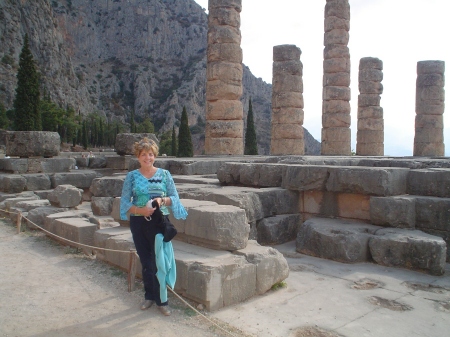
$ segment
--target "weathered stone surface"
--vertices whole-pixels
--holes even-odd
[[[444,127],[444,122],[443,115],[421,115],[417,114],[415,118],[415,126],[416,132],[419,131],[419,133],[421,128],[429,129],[433,129],[428,131],[429,132],[439,131],[434,129],[438,129],[443,129]]]
[[[324,128],[345,127],[350,127],[351,122],[351,118],[350,114],[346,113],[328,113],[327,111],[323,111],[322,118],[322,125]]]
[[[242,86],[235,84],[227,83],[221,80],[212,80],[207,82],[206,97],[207,101],[224,100],[238,100],[242,95]]]
[[[391,228],[377,230],[376,236],[371,237],[369,241],[370,252],[375,262],[382,265],[417,270],[429,273],[433,275],[441,275],[444,273],[446,256],[446,246],[445,242],[442,238],[430,235],[418,230],[410,230]]]
[[[384,143],[384,131],[382,130],[364,130],[366,131],[357,133],[357,143]]]
[[[272,73],[275,74],[285,74],[302,76],[303,74],[303,66],[302,62],[298,59],[297,60],[293,60],[280,62],[274,62],[272,66]]]
[[[254,241],[252,239],[245,248],[234,252],[238,256],[244,256],[249,264],[256,265],[256,293],[260,295],[266,293],[274,285],[286,279],[289,275],[289,267],[287,262],[283,255],[275,249],[268,247],[263,247]]]
[[[26,182],[25,189],[29,191],[43,190],[47,190],[51,188],[51,181],[49,175],[45,174],[24,174],[23,176],[26,180]]]
[[[57,132],[39,131],[16,131],[7,133],[6,140],[6,155],[10,156],[27,157],[40,156],[47,157],[58,156],[60,149],[60,137]]]
[[[444,73],[445,71],[445,62],[436,60],[437,61],[421,61],[417,62],[417,73],[420,74],[427,74]]]
[[[89,159],[89,163],[88,167],[92,169],[99,168],[106,168],[107,164],[107,161],[105,157],[103,156],[97,156],[88,158]]]
[[[328,32],[334,29],[342,29],[346,31],[350,31],[350,24],[349,20],[344,19],[333,16],[329,16],[325,17],[325,32]]]
[[[99,259],[107,262],[118,267],[123,270],[129,270],[130,250],[135,250],[135,246],[132,237],[132,235],[129,228],[120,226],[118,227],[100,229],[95,232],[93,237],[95,246],[106,249],[111,250],[123,251],[124,252],[106,251],[99,249],[96,252],[96,257]],[[137,275],[142,277],[142,266],[138,256],[136,268]]]
[[[328,171],[329,167],[325,166],[294,165],[289,165],[283,170],[283,174],[281,187],[291,190],[303,191],[314,190],[325,190],[326,185],[329,173]]]
[[[89,206],[89,210],[83,209],[78,210],[74,209],[69,210],[50,214],[44,218],[44,228],[49,231],[53,233],[55,233],[56,229],[55,229],[57,221],[64,218],[82,218],[87,219],[93,216],[93,214]],[[60,209],[63,210],[63,208]]]
[[[401,228],[415,228],[416,222],[416,198],[411,196],[397,196],[393,197],[370,197],[370,219],[372,224],[382,226]]]
[[[337,219],[314,218],[305,221],[299,229],[296,241],[296,248],[297,252],[328,259],[348,263],[365,262],[370,260],[369,244],[369,240],[380,227],[353,221]]]
[[[372,168],[354,167],[350,168],[346,167],[329,167],[329,177],[326,186],[327,191],[357,193],[378,196],[386,196],[406,194],[407,182],[409,171],[408,169],[398,168]]]
[[[237,27],[227,26],[209,25],[208,30],[208,44],[235,44],[240,45],[241,41],[241,35],[240,31]]]
[[[383,156],[384,154],[384,143],[381,143],[372,142],[368,143],[357,143],[356,146],[356,152],[358,155],[365,156]]]
[[[95,178],[92,182],[91,187],[90,185],[90,190],[93,196],[98,197],[119,197],[121,196],[123,184],[125,177],[124,175],[118,175],[116,176],[105,177],[99,178]]]
[[[360,66],[358,76],[359,82],[380,82],[383,80],[383,76],[382,67],[381,69],[371,68],[364,68],[360,63]]]
[[[350,60],[351,59],[345,58],[333,58],[329,59],[325,59],[324,62],[324,73],[347,73],[349,72],[351,67]]]
[[[446,198],[450,198],[450,169],[445,169],[433,168],[429,169],[411,170],[408,176],[407,193],[412,195],[431,196],[441,197]]]
[[[325,7],[325,17],[335,17],[340,18],[346,20],[350,20],[350,6],[348,2],[348,0],[328,0]]]
[[[283,92],[288,91],[295,92],[299,92],[303,93],[303,81],[301,76],[288,74],[274,74],[272,80],[272,90],[276,92]]]
[[[218,7],[212,8],[209,12],[208,19],[210,24],[215,25],[223,25],[230,26],[238,28],[240,27],[240,17],[239,13],[233,8],[229,8]]]
[[[28,159],[24,158],[19,159],[15,158],[4,158],[0,159],[0,170],[9,173],[19,174],[28,172]]]
[[[153,140],[159,146],[159,142],[155,135],[150,133],[121,133],[116,136],[115,148],[118,155],[134,155],[134,151],[133,149],[134,143],[139,141],[146,137],[151,140]]]
[[[379,95],[383,93],[383,87],[382,83],[373,81],[359,81],[358,86],[358,88],[361,94],[377,94]]]
[[[208,101],[206,105],[206,116],[208,120],[235,120],[242,119],[243,109],[242,102],[235,100],[219,100],[215,101]]]
[[[74,186],[70,185],[59,185],[48,195],[48,199],[53,206],[58,207],[67,207],[69,208],[77,206],[81,203],[82,199],[82,194],[80,190]]]
[[[276,245],[284,243],[290,241],[295,240],[297,233],[298,228],[302,222],[302,216],[299,214],[292,214],[290,215],[277,215],[265,218],[257,222],[257,242],[262,245]]]
[[[384,131],[384,120],[382,119],[368,118],[359,118],[358,121],[358,131],[375,130]]]
[[[243,138],[226,138],[205,138],[205,153],[209,154],[226,155],[243,155],[244,151],[244,147]]]
[[[12,174],[10,175],[0,175],[1,189],[3,192],[10,193],[18,193],[23,192],[26,186],[26,180],[23,176],[19,175]]]
[[[414,146],[413,154],[419,154],[420,152],[420,156],[435,157],[442,157],[445,152],[445,145],[441,142],[416,142],[415,141]]]
[[[381,99],[380,95],[376,94],[360,94],[358,97],[358,106],[360,107],[375,106],[379,106],[380,104]]]
[[[416,228],[420,229],[425,231],[430,229],[440,231],[450,236],[450,198],[427,197],[415,196],[416,204],[415,211],[416,219]]]
[[[378,106],[371,106],[367,107],[358,107],[357,117],[358,119],[363,118],[383,119],[383,108]]]
[[[348,46],[340,44],[328,44],[330,45],[325,45],[324,51],[323,53],[324,59],[336,59],[345,58],[349,59],[350,58],[350,54]],[[324,19],[327,20],[327,18]]]
[[[98,225],[90,223],[87,219],[81,218],[61,218],[54,221],[54,231],[53,233],[65,239],[86,245],[94,246],[94,235]],[[83,248],[84,251],[91,253],[92,249],[87,248]],[[70,242],[69,245],[74,246]]]
[[[214,249],[231,251],[244,248],[247,244],[249,231],[250,229],[246,220],[245,211],[237,207],[225,205],[218,205],[216,206],[205,206],[201,208],[194,208],[190,210],[189,219],[186,223],[185,228],[185,236],[184,241],[198,245]]]
[[[106,167],[111,169],[118,170],[128,170],[131,157],[129,156],[110,156],[106,157]]]
[[[272,139],[297,139],[301,141],[305,140],[304,139],[304,132],[303,127],[300,123],[280,124],[272,123]],[[304,148],[304,144],[300,148]],[[284,153],[287,154],[291,154],[289,153]]]
[[[209,120],[206,122],[205,135],[206,137],[215,138],[238,138],[242,139],[244,130],[244,125],[243,120]]]
[[[279,124],[286,124],[290,123],[297,124],[303,124],[304,118],[304,113],[303,109],[299,108],[275,108],[277,109],[272,109],[272,123]]]
[[[350,144],[348,141],[334,141],[331,139],[327,140],[322,140],[321,147],[321,152],[322,154],[331,155],[344,155],[349,156],[351,155],[351,151]],[[324,130],[322,131],[326,130],[328,129],[322,129]]]
[[[279,45],[273,47],[273,61],[277,62],[280,61],[299,60],[301,55],[301,49],[294,45]]]
[[[348,101],[336,100],[332,100],[328,101],[323,101],[322,103],[323,111],[326,113],[346,113],[350,114],[351,108],[350,109],[350,104]]]
[[[225,163],[218,168],[217,177],[221,184],[267,187],[277,187],[281,186],[282,172],[284,166],[275,164],[271,165],[262,164],[230,163]]]
[[[41,207],[50,206],[50,202],[47,200],[42,200],[36,199],[38,200],[26,200],[18,202],[15,205],[16,207],[21,208],[28,212],[36,208]]]
[[[97,177],[97,172],[90,170],[78,170],[73,172],[61,173],[54,173],[50,178],[52,187],[55,188],[60,185],[65,185],[69,184],[79,188],[85,189],[90,187],[93,180]]]
[[[289,139],[272,139],[270,151],[271,155],[283,155],[287,154],[296,155],[305,155],[305,149],[304,145],[305,145],[304,139],[300,138],[291,138]]]
[[[33,224],[40,226],[40,227],[44,227],[45,218],[49,215],[52,214],[63,212],[69,210],[66,208],[61,208],[50,206],[42,206],[44,207],[39,207],[29,210],[27,218],[32,222],[28,225],[32,228],[36,228]]]
[[[324,45],[335,44],[347,45],[349,41],[349,32],[344,29],[334,29],[324,33]]]
[[[76,163],[75,158],[64,158],[57,157],[53,158],[28,158],[28,168],[27,172],[32,173],[51,173],[64,172],[68,172],[75,167]]]
[[[350,101],[351,97],[351,93],[350,88],[342,86],[327,86],[325,87],[324,88],[323,95],[323,99],[326,100],[337,100]]]
[[[383,63],[380,59],[372,57],[365,57],[360,59],[359,68],[359,70],[366,69],[375,69],[382,70],[383,68]]]
[[[109,215],[111,214],[114,197],[97,197],[93,196],[91,200],[91,204],[92,210],[94,215],[102,216]]]
[[[226,43],[224,44],[209,44],[207,51],[208,58],[211,62],[220,61],[224,61],[236,63],[242,63],[243,55],[241,46],[239,44],[231,43]]]

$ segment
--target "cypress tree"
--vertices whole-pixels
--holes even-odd
[[[176,156],[177,152],[177,139],[175,130],[175,126],[174,125],[172,131],[171,148],[171,154],[174,156]]]
[[[20,54],[19,65],[17,76],[18,81],[16,90],[16,94],[13,105],[15,110],[14,119],[14,129],[17,131],[42,131],[42,124],[39,106],[40,104],[39,79],[32,53],[30,52],[28,36],[26,33],[24,40],[24,44]]]
[[[9,124],[9,120],[7,116],[6,110],[2,102],[0,102],[0,129],[8,129]]]
[[[187,113],[184,106],[182,112],[180,130],[179,128],[178,146],[177,157],[193,157],[193,146],[192,142],[190,129],[189,129]]]
[[[258,153],[257,146],[256,133],[254,123],[253,113],[251,99],[250,97],[249,104],[249,108],[247,118],[247,124],[245,138],[245,143],[244,154],[247,155],[257,155]]]
[[[83,121],[82,132],[82,145],[85,150],[87,150],[88,146],[88,138],[86,120]]]

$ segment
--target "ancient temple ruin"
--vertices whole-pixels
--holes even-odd
[[[445,108],[445,93],[444,89],[445,81],[444,77],[445,69],[445,63],[442,61],[422,61],[417,63],[416,100],[415,135],[414,140],[414,148],[413,152],[414,156],[444,156],[445,152],[443,131],[444,127],[444,122],[443,115]]]
[[[356,155],[384,156],[384,127],[383,110],[380,105],[380,101],[383,88],[381,83],[383,76],[382,70],[383,66],[382,61],[376,58],[368,57],[360,59],[359,72],[359,88],[360,94],[358,97],[358,109],[357,136]]]
[[[325,8],[325,31],[324,38],[323,85],[322,125],[321,146],[321,155],[351,155],[350,111],[350,100],[351,96],[349,87],[350,83],[350,55],[348,47],[350,23],[350,6],[347,0],[327,0]]]
[[[241,0],[209,0],[208,31],[207,70],[206,99],[205,153],[210,155],[219,154],[244,154],[243,136],[244,132],[243,109],[240,99],[242,95],[242,78],[243,74],[240,24]]]
[[[270,153],[274,155],[288,154],[301,155],[305,153],[303,122],[304,117],[303,106],[304,108],[302,74],[303,66],[300,60],[301,49],[293,45],[281,45],[273,47],[273,70],[272,93],[272,116],[271,121],[272,125]]]

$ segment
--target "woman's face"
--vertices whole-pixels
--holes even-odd
[[[144,150],[139,154],[138,159],[138,160],[142,168],[149,167],[153,166],[153,164],[155,160],[155,156],[152,151],[146,151]]]

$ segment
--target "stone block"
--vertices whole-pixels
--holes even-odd
[[[350,73],[351,63],[349,58],[345,57],[340,57],[342,58],[335,58],[325,59],[323,63],[324,74],[337,73]]]
[[[450,198],[428,197],[418,196],[414,198],[416,199],[415,216],[416,228],[425,231],[429,230],[433,230],[445,232],[450,236]]]
[[[351,123],[351,117],[349,113],[335,113],[331,112],[323,111],[322,118],[322,126],[323,128],[327,128],[342,127],[349,128]]]
[[[381,95],[383,92],[383,87],[382,83],[374,81],[359,81],[358,86],[358,88],[361,94],[372,94]]]
[[[414,142],[413,154],[414,156],[431,157],[440,157],[444,156],[445,152],[445,145],[441,142]]]
[[[383,79],[383,73],[381,69],[369,68],[367,68],[361,69],[361,66],[358,74],[358,78],[359,82],[381,82]]]
[[[217,203],[213,201],[203,200],[185,199],[181,199],[181,201],[183,205],[189,214],[191,209],[197,208],[201,208],[205,206],[215,206],[219,205]],[[190,220],[188,219],[178,219],[174,218],[172,214],[170,214],[169,217],[170,220],[177,230],[179,234],[181,234],[185,233],[186,222]]]
[[[50,178],[52,187],[55,188],[60,185],[71,185],[82,189],[89,188],[92,182],[97,176],[96,172],[91,170],[78,170],[78,171],[63,173],[54,173]]]
[[[57,132],[39,131],[15,131],[7,133],[6,138],[6,155],[9,156],[26,157],[24,158],[37,156],[48,157],[58,156],[60,151],[60,137]]]
[[[206,118],[209,120],[237,120],[242,119],[243,113],[243,108],[242,103],[238,100],[218,100],[216,101],[210,101],[212,102],[207,101],[206,106]]]
[[[1,189],[3,192],[10,193],[18,193],[23,192],[26,186],[26,180],[23,176],[14,174],[9,175],[9,174],[5,175],[2,175],[1,184]]]
[[[16,203],[15,206],[23,209],[28,212],[29,212],[34,209],[39,207],[50,206],[50,202],[47,200],[38,199],[36,200],[27,200],[21,201]]]
[[[107,161],[105,157],[103,156],[97,156],[93,157],[89,157],[89,163],[88,167],[91,169],[106,168],[107,164]]]
[[[106,167],[111,169],[118,170],[128,170],[131,157],[129,156],[110,156],[106,157]]]
[[[370,196],[362,194],[346,193],[338,193],[335,195],[337,204],[337,217],[341,218],[363,220],[370,220],[370,208],[369,204]],[[325,206],[324,208],[329,208]]]
[[[262,245],[276,245],[284,243],[290,241],[295,240],[297,233],[298,228],[302,222],[302,218],[301,214],[288,214],[286,215],[277,215],[265,218],[257,222],[257,242]]]
[[[335,72],[333,73],[324,73],[323,78],[323,86],[340,86],[347,87],[349,86],[351,81],[350,78],[350,73],[348,72]]]
[[[241,33],[239,29],[235,27],[227,26],[213,26],[209,25],[208,30],[208,44],[236,44],[240,45],[241,41]]]
[[[427,86],[423,87],[416,87],[416,105],[419,103],[434,104],[438,104],[445,101],[445,92],[444,87],[438,86]]]
[[[443,275],[445,270],[446,250],[446,243],[442,238],[427,234],[418,230],[412,230],[393,228],[386,228],[378,230],[376,235],[370,238],[369,242],[370,252],[374,261],[379,264],[386,266],[403,268],[416,270],[436,275]]]
[[[210,155],[243,155],[244,151],[244,147],[243,138],[205,138],[205,154]]]
[[[125,179],[125,175],[119,175],[115,176],[111,176],[98,178],[93,179],[92,183],[90,186],[90,190],[93,196],[98,197],[120,197],[122,192],[123,184]]]
[[[382,119],[383,117],[383,108],[378,106],[370,106],[368,107],[358,107],[357,114],[357,118],[365,118]]]
[[[275,249],[261,246],[254,241],[249,241],[248,245],[243,249],[233,252],[238,256],[243,256],[246,258],[247,262],[256,266],[256,293],[260,295],[266,293],[273,285],[283,281],[289,276],[289,267],[287,262],[283,255]]]
[[[286,189],[299,191],[318,190],[325,190],[325,188],[329,173],[328,174],[329,166],[307,165],[290,165],[283,169],[283,174],[281,187]]]
[[[5,208],[3,209],[10,210],[13,206],[14,208],[17,203],[24,201],[38,200],[39,199],[36,195],[32,194],[28,195],[11,195],[11,197],[10,198],[6,198],[1,202],[2,206],[1,208]]]
[[[335,44],[348,45],[349,39],[349,33],[347,30],[343,29],[334,29],[324,33],[324,45],[330,45]]]
[[[243,71],[242,64],[238,63],[234,63],[222,61],[217,62],[208,62],[207,71],[207,81],[222,80],[224,83],[236,85],[241,85],[242,81]]]
[[[134,151],[133,147],[135,142],[137,142],[141,140],[145,137],[153,141],[159,146],[159,142],[157,138],[154,134],[150,133],[121,133],[116,136],[115,148],[118,155],[134,155]]]
[[[358,131],[363,130],[363,131],[368,130],[375,130],[384,131],[384,121],[383,119],[363,118],[359,118],[357,124]]]
[[[209,62],[223,61],[241,64],[242,63],[243,55],[241,46],[238,44],[230,43],[228,44],[208,44],[207,53],[207,57]]]
[[[415,108],[416,112],[416,114],[433,115],[441,115],[444,113],[445,109],[445,103],[443,102],[433,102],[433,104],[429,104],[426,102],[416,102]]]
[[[350,141],[334,141],[331,139],[329,140],[322,140],[321,147],[321,154],[324,155],[329,155],[333,156],[336,155],[351,156]]]
[[[347,45],[339,44],[331,44],[329,45],[325,45],[324,51],[323,53],[324,59],[347,58],[348,59],[350,58],[350,54],[349,49]],[[349,72],[348,75],[350,75]]]
[[[85,157],[75,157],[76,165],[78,168],[87,168],[89,164],[89,158]]]
[[[103,216],[109,215],[111,214],[114,197],[97,197],[93,196],[91,199],[91,204],[92,210],[94,215]]]
[[[411,170],[408,176],[407,189],[407,193],[411,195],[429,196],[433,196],[445,198],[450,198],[450,169],[442,168],[443,169],[435,168],[427,169]]]
[[[290,123],[299,124],[303,124],[304,118],[304,113],[303,109],[299,108],[279,108],[275,109],[272,109],[272,123],[279,124],[286,124]]]
[[[444,127],[444,122],[443,115],[425,115],[417,114],[415,118],[415,128],[416,130],[422,128],[426,129],[424,131],[428,129],[433,129],[429,131],[431,132],[435,132],[440,130],[433,130],[436,129],[443,129]]]
[[[350,101],[351,97],[351,92],[349,87],[329,86],[323,88],[323,100],[335,100]]]
[[[28,171],[28,159],[24,158],[2,158],[4,159],[0,159],[0,163],[1,171],[4,171],[8,173],[20,174],[25,173]]]
[[[190,210],[189,217],[185,227],[186,242],[218,250],[228,250],[230,251],[244,248],[247,244],[249,231],[250,229],[246,219],[245,211],[235,206],[223,205],[205,206],[200,209],[194,208]]]
[[[416,85],[417,87],[432,86],[440,86],[444,87],[445,85],[445,81],[444,74],[432,73],[428,73],[430,74],[420,74],[417,76]]]
[[[300,124],[291,123],[287,124],[280,124],[272,123],[271,130],[272,140],[285,139],[299,139],[304,140],[304,133],[303,126]]]
[[[359,68],[359,70],[364,69],[375,69],[382,70],[383,68],[383,63],[380,59],[372,57],[365,57],[360,59]]]
[[[384,143],[378,143],[372,142],[374,143],[357,143],[356,148],[356,155],[363,156],[384,156]],[[366,131],[360,131],[361,133]]]
[[[206,121],[206,125],[205,132],[206,137],[215,138],[242,138],[244,133],[244,125],[243,120],[216,120],[212,121]]]
[[[370,197],[370,219],[372,224],[386,227],[405,228],[414,229],[416,224],[416,198],[412,196],[396,196],[392,197]]]
[[[120,197],[115,197],[113,199],[111,211],[111,217],[116,221],[121,221],[120,216]]]
[[[351,130],[347,127],[336,127],[332,128],[322,128],[322,142],[334,142],[332,143],[346,142],[350,143],[351,135]]]
[[[406,194],[406,187],[409,170],[402,168],[379,168],[357,167],[329,167],[329,179],[326,184],[326,190],[334,192],[355,193],[376,196],[388,196]]]
[[[298,59],[296,60],[292,60],[280,62],[273,62],[272,67],[272,74],[288,74],[296,76],[302,76],[303,74],[303,66],[302,62]]]
[[[347,20],[350,20],[350,8],[349,1],[347,0],[328,0],[325,7],[325,17],[336,17]]]
[[[215,80],[211,81],[207,81],[206,96],[206,101],[227,100],[239,100],[242,95],[242,86],[240,83],[239,85],[235,84],[227,83],[223,81],[219,80]]]
[[[80,210],[70,209],[72,210],[68,210],[60,212],[52,213],[46,216],[44,219],[43,228],[53,233],[55,233],[55,225],[56,221],[61,219],[64,218],[84,218],[86,219],[93,216],[93,214],[91,210],[82,209]],[[61,208],[62,211],[65,208]]]
[[[380,95],[376,94],[360,94],[358,97],[358,105],[359,107],[378,106],[380,105],[381,98]]]
[[[424,128],[416,127],[415,129],[414,142],[415,144],[428,143],[443,143],[444,139],[443,128]],[[433,153],[435,152],[434,150]]]
[[[285,44],[287,45],[282,45],[274,46],[273,49],[273,61],[284,61],[295,60],[299,60],[301,55],[301,49],[294,45],[289,45]]]
[[[421,61],[417,62],[417,74],[443,74],[445,71],[445,63],[446,62],[437,60],[435,61]]]
[[[59,185],[48,195],[48,199],[53,206],[58,207],[65,207],[69,208],[77,206],[81,203],[82,199],[82,195],[81,190],[71,185]]]
[[[284,92],[280,93],[274,92],[272,94],[272,107],[273,109],[280,108],[299,108],[303,109],[304,105],[304,102],[302,93],[298,92]]]
[[[364,130],[364,132],[358,132],[357,135],[357,143],[384,143],[384,131],[382,130]]]
[[[30,158],[28,160],[28,165],[29,167],[27,172],[32,173],[51,173],[68,172],[75,167],[76,163],[75,158],[61,158],[46,158],[42,159]]]
[[[273,84],[272,90],[275,92],[298,92],[303,93],[303,82],[302,77],[297,75],[283,74],[274,74],[272,80],[272,86]]]
[[[237,11],[237,12],[241,12],[242,8],[242,0],[213,0],[209,1],[208,6],[209,10],[216,8],[222,8],[220,7],[227,8],[231,8]]]
[[[60,218],[54,222],[53,227],[54,231],[53,233],[65,239],[86,245],[93,246],[94,244],[94,235],[98,225],[90,223],[87,219],[81,218]],[[86,251],[91,251],[93,250],[82,248]]]
[[[270,154],[273,155],[305,155],[305,144],[303,138],[289,139],[273,139],[273,137],[271,141]]]
[[[29,224],[30,228],[35,228],[34,224],[41,227],[44,228],[45,218],[50,215],[53,214],[64,212],[68,210],[67,208],[61,208],[50,206],[42,206],[44,207],[39,207],[29,210],[27,218],[31,221],[30,222]]]
[[[43,190],[47,190],[51,188],[51,183],[50,176],[47,174],[24,174],[23,176],[26,180],[26,184],[25,189],[29,191]]]
[[[95,231],[94,236],[94,243],[95,247],[104,248],[96,250],[96,257],[101,260],[118,267],[123,270],[128,271],[130,256],[130,250],[135,250],[135,247],[130,229],[127,227],[117,226],[119,227],[106,228]],[[138,256],[137,260],[136,271],[138,276],[142,277],[142,266]]]
[[[296,242],[296,251],[305,254],[346,263],[365,262],[370,261],[369,240],[380,227],[354,221],[338,219],[315,218],[305,221],[298,231]]]
[[[350,24],[349,20],[344,19],[333,16],[329,16],[325,17],[325,32],[328,32],[334,29],[341,29],[347,31],[351,30],[350,29]]]
[[[221,25],[231,26],[236,28],[240,28],[240,13],[233,8],[226,8],[220,7],[218,8],[211,8],[208,14],[208,20],[209,24],[214,26]]]

